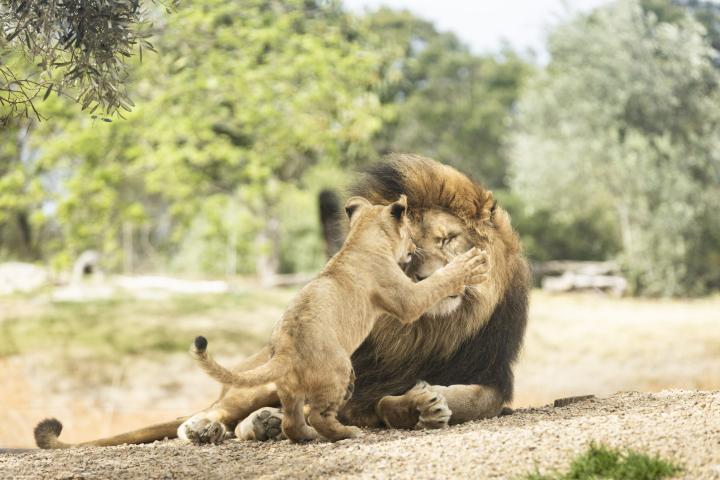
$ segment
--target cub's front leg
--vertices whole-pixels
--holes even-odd
[[[388,287],[379,302],[386,311],[404,323],[411,323],[415,321],[435,304],[446,297],[463,294],[466,285],[475,285],[485,282],[488,278],[487,274],[490,268],[490,261],[487,253],[474,247],[463,254],[456,256],[446,265],[421,282],[414,283],[399,271],[397,276],[393,278],[395,284]]]

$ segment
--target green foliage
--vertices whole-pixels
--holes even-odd
[[[504,51],[496,55],[476,56],[453,33],[439,33],[432,23],[418,18],[406,11],[395,11],[384,8],[368,16],[366,20],[378,49],[384,52],[384,81],[381,93],[383,101],[393,107],[394,116],[381,131],[376,143],[381,152],[401,151],[419,153],[455,166],[473,175],[485,184],[494,188],[506,185],[507,154],[504,143],[510,124],[511,112],[530,69],[528,64],[511,51]]]
[[[130,96],[137,104],[122,121],[106,122],[81,113],[59,94],[33,105],[48,123],[20,116],[10,103],[0,104],[0,116],[14,116],[0,131],[0,258],[40,260],[65,270],[83,249],[101,250],[105,268],[221,274],[314,271],[324,262],[315,198],[322,188],[340,189],[354,169],[388,151],[414,151],[456,166],[492,188],[511,215],[532,260],[566,259],[597,260],[619,256],[637,293],[656,295],[700,294],[720,286],[720,218],[714,210],[720,202],[720,119],[717,60],[718,8],[706,2],[678,0],[619,0],[556,28],[549,37],[550,64],[534,67],[508,49],[491,55],[475,55],[454,36],[405,11],[380,10],[359,18],[345,12],[339,2],[314,0],[184,0],[171,16],[151,7],[157,54],[142,61],[132,53],[144,45],[148,15],[137,2],[87,1],[91,8],[81,13],[72,2],[43,10],[40,2],[0,1],[0,67],[20,78],[40,79],[31,97],[38,99],[47,92],[72,91],[88,109],[130,109]],[[98,27],[79,37],[80,25]]]
[[[617,227],[610,212],[606,210],[597,210],[583,216],[563,215],[559,212],[549,209],[532,209],[522,201],[518,195],[507,191],[494,191],[495,197],[511,216],[513,226],[520,234],[524,252],[532,260],[538,262],[561,259],[596,261],[606,260],[609,256],[619,253],[621,248]]]
[[[359,40],[363,35],[354,21],[333,4],[301,1],[279,2],[187,1],[167,18],[156,43],[162,54],[153,61],[134,65],[131,95],[139,101],[125,121],[107,124],[86,118],[54,119],[53,124],[42,124],[36,138],[45,165],[63,180],[54,200],[63,240],[59,249],[50,253],[65,260],[89,247],[105,252],[108,266],[116,269],[122,264],[124,229],[151,229],[148,249],[172,259],[173,270],[229,273],[254,271],[254,256],[267,254],[284,258],[284,269],[318,267],[320,246],[314,201],[306,176],[317,170],[333,172],[360,164],[374,156],[371,140],[382,124],[384,108],[374,92],[378,77],[379,56]],[[298,200],[292,222],[282,227],[308,250],[302,260],[296,247],[266,232],[285,214],[288,194]],[[324,186],[337,184],[338,178],[325,180]]]
[[[678,22],[682,22],[689,14],[705,27],[708,40],[715,50],[720,50],[720,5],[713,1],[691,0],[641,0],[640,3],[643,9],[648,12],[652,12],[660,21],[673,23]]]
[[[73,98],[92,113],[99,109],[107,114],[121,109],[130,110],[133,104],[126,91],[127,69],[126,59],[131,57],[137,45],[142,56],[142,49],[155,50],[148,41],[150,24],[148,12],[139,1],[131,0],[104,1],[100,0],[49,2],[26,0],[2,0],[0,4],[0,60],[13,56],[13,52],[21,51],[34,67],[19,69],[11,63],[0,61],[0,122],[27,115],[31,112],[41,119],[36,103],[55,92]]]
[[[591,218],[597,212],[610,212],[622,243],[622,258],[635,291],[653,295],[700,294],[720,284],[720,264],[707,264],[717,260],[718,245],[707,242],[710,232],[716,232],[717,219],[712,211],[720,202],[720,160],[717,147],[720,121],[718,74],[712,63],[712,52],[699,25],[689,17],[674,24],[660,22],[643,11],[635,0],[619,1],[558,28],[550,37],[551,63],[531,81],[519,107],[518,132],[514,140],[514,188],[528,206],[576,219]]]
[[[0,257],[13,256],[23,259],[32,259],[36,257],[40,248],[41,239],[38,234],[45,224],[45,216],[41,208],[46,191],[38,175],[39,167],[31,146],[31,123],[14,121],[6,125],[0,132]]]
[[[657,480],[673,476],[682,470],[679,466],[672,462],[656,456],[651,456],[631,450],[622,451],[592,442],[587,451],[573,459],[568,472],[564,474],[557,473],[545,475],[538,473],[531,473],[526,476],[525,480],[584,480],[607,479],[640,480]]]
[[[720,51],[720,5],[715,2],[694,0],[676,0],[676,3],[688,9],[697,21],[701,23],[706,29],[708,39],[715,50]],[[716,64],[718,63],[716,58]]]

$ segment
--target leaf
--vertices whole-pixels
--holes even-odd
[[[14,32],[10,34],[6,37],[6,41],[9,42],[13,40],[22,30],[18,28]]]
[[[86,94],[81,106],[81,110],[86,110],[92,101],[92,97],[88,94]]]
[[[43,101],[47,99],[51,93],[53,88],[54,84],[50,84],[45,93],[43,97]]]

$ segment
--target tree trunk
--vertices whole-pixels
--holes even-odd
[[[631,224],[629,209],[623,204],[619,205],[617,209],[618,210],[619,224],[623,248],[624,254],[628,257],[634,255],[635,244],[634,239],[633,228]]]
[[[29,220],[27,212],[22,211],[16,213],[15,217],[20,235],[20,239],[22,243],[21,247],[23,254],[32,259],[35,259],[32,227]]]
[[[280,262],[280,224],[277,218],[269,216],[263,228],[258,234],[256,238],[256,244],[259,250],[256,260],[256,272],[258,276],[260,284],[264,287],[269,287],[274,285],[276,276],[279,270]]]
[[[123,274],[128,275],[133,274],[133,225],[125,221],[122,225],[122,234],[123,256]]]

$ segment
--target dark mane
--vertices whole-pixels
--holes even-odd
[[[395,154],[369,167],[350,190],[350,194],[364,197],[375,204],[387,204],[397,199],[400,194],[407,195],[410,210],[443,209],[463,220],[469,227],[484,231],[492,230],[494,238],[504,253],[504,271],[498,273],[505,278],[498,302],[489,313],[481,298],[468,299],[447,318],[423,317],[413,324],[401,327],[393,324],[376,325],[371,335],[352,356],[353,367],[356,373],[355,392],[344,411],[351,418],[359,419],[373,414],[375,403],[385,395],[398,395],[405,392],[421,379],[437,385],[477,384],[495,388],[504,402],[511,402],[513,394],[513,366],[521,347],[527,321],[530,284],[529,266],[522,255],[517,234],[513,231],[508,214],[494,202],[491,192],[453,168],[420,156]],[[476,324],[478,329],[463,337],[456,332],[458,326]],[[459,339],[450,351],[438,341],[449,336]]]
[[[366,197],[371,203],[387,204],[397,199],[400,194],[407,195],[409,209],[439,208],[447,210],[467,221],[488,220],[494,207],[492,193],[473,181],[465,175],[452,168],[421,156],[405,154],[392,154],[367,169],[360,180],[350,189],[350,194]]]

